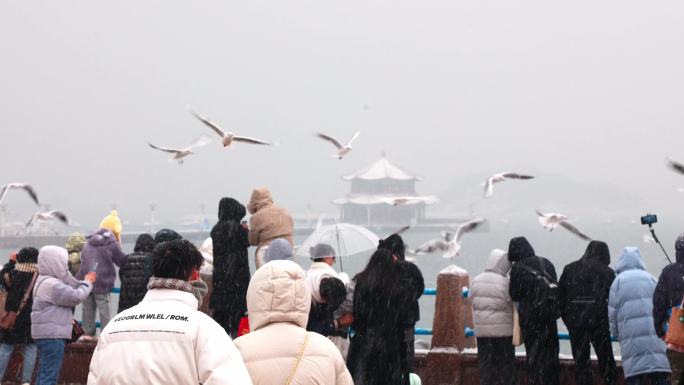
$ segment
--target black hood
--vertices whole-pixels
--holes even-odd
[[[610,265],[610,253],[608,245],[604,242],[600,241],[591,241],[588,246],[583,257],[581,258],[591,260],[596,260],[606,265],[606,266]]]
[[[390,251],[392,255],[396,256],[400,260],[405,260],[405,245],[403,240],[401,236],[397,234],[393,234],[387,238],[379,241],[378,249],[384,249]]]
[[[151,253],[154,249],[156,243],[154,239],[150,234],[144,233],[139,236],[134,247],[134,252],[139,253]]]
[[[536,255],[534,250],[528,240],[524,237],[518,237],[511,239],[509,244],[508,257],[509,261],[513,263],[518,262],[524,259],[533,257]]]
[[[235,199],[225,197],[220,200],[219,204],[218,217],[219,221],[234,221],[239,222],[244,218],[246,214],[246,210],[244,206]]]
[[[684,264],[684,233],[680,235],[679,236],[675,242],[676,258],[676,262],[680,264]]]
[[[182,239],[182,236],[175,231],[170,229],[161,229],[155,234],[154,239],[154,240],[157,245],[166,242],[174,240],[178,240]]]

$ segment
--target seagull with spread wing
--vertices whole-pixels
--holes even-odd
[[[58,210],[54,210],[47,212],[37,212],[30,218],[26,224],[26,228],[30,227],[34,222],[42,221],[57,220],[67,225],[69,223],[66,215],[62,212]]]
[[[36,193],[34,189],[29,185],[25,183],[14,182],[4,185],[0,191],[0,204],[3,202],[7,195],[10,190],[15,190],[20,189],[26,191],[32,199],[39,206],[39,201]]]
[[[494,192],[494,184],[497,183],[503,182],[509,179],[526,180],[533,179],[534,176],[516,173],[510,172],[506,172],[502,173],[496,174],[488,178],[485,183],[484,193],[484,197],[488,198],[493,196]]]
[[[461,224],[457,229],[455,233],[452,238],[448,243],[448,247],[446,253],[442,256],[445,258],[453,258],[459,255],[461,247],[461,240],[463,236],[467,233],[474,231],[482,227],[486,222],[486,220],[482,218],[477,218]]]
[[[251,144],[262,145],[273,145],[272,143],[266,142],[258,139],[242,136],[238,136],[231,132],[224,131],[217,125],[195,112],[191,110],[189,111],[199,120],[214,131],[217,134],[221,137],[221,142],[223,147],[227,148],[231,146],[233,142],[239,142]]]
[[[148,142],[149,146],[154,149],[173,154],[175,155],[168,161],[172,161],[174,160],[178,161],[179,165],[183,164],[183,159],[189,155],[194,154],[193,149],[198,147],[205,146],[213,140],[207,135],[203,134],[192,142],[191,144],[183,148],[179,149],[160,147]]]
[[[408,204],[417,204],[422,203],[429,204],[433,203],[438,200],[434,197],[410,196],[397,196],[393,197],[387,197],[383,199],[384,202],[393,206],[398,206]]]
[[[559,226],[564,228],[582,239],[586,241],[591,241],[591,238],[580,231],[578,228],[571,224],[569,218],[565,215],[553,213],[542,213],[537,210],[536,212],[539,217],[539,221],[543,226],[546,230],[552,231]]]
[[[461,241],[464,235],[477,229],[486,223],[486,220],[482,218],[477,218],[459,225],[454,232],[446,231],[441,232],[441,238],[436,238],[426,242],[412,252],[415,255],[430,254],[440,251],[444,251],[443,258],[452,258],[458,256],[461,248]]]
[[[337,148],[338,152],[332,156],[341,160],[346,155],[352,150],[352,144],[359,136],[361,131],[357,131],[349,141],[344,145],[335,138],[322,133],[317,133],[316,136],[332,144]]]
[[[681,174],[684,174],[684,164],[681,163],[670,159],[667,159],[667,163],[668,165],[672,170]]]
[[[436,238],[428,241],[424,243],[416,249],[414,250],[412,254],[420,255],[425,254],[430,254],[439,251],[447,251],[449,243],[453,237],[453,233],[445,231],[443,230],[441,238]]]

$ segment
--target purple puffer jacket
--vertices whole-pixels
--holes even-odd
[[[85,281],[79,282],[69,273],[67,265],[68,255],[66,250],[57,246],[45,246],[40,251],[38,259],[38,277],[34,287],[31,317],[31,332],[33,339],[70,339],[72,332],[73,308],[87,298],[92,288],[91,284]]]
[[[116,239],[113,233],[106,229],[100,229],[87,237],[87,242],[81,253],[81,265],[79,271],[76,276],[77,279],[82,280],[86,274],[92,271],[96,271],[97,277],[92,293],[103,294],[109,293],[113,288],[116,277],[116,271],[114,265],[119,267],[125,263],[127,256],[122,250],[120,244]]]

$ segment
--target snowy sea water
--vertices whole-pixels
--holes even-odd
[[[492,249],[497,248],[506,250],[510,238],[521,235],[526,236],[534,247],[538,255],[548,258],[555,266],[559,278],[564,266],[582,256],[587,243],[583,241],[561,228],[550,233],[535,222],[491,222],[489,231],[469,234],[463,238],[461,255],[453,260],[445,259],[439,254],[419,256],[415,262],[423,273],[427,287],[435,287],[438,273],[443,269],[453,263],[469,272],[471,279],[484,270],[487,259]],[[657,278],[667,261],[657,245],[645,243],[643,238],[647,231],[646,227],[627,221],[610,223],[582,224],[581,229],[592,237],[605,241],[610,245],[612,263],[616,262],[624,246],[637,246],[641,249],[648,271]],[[423,296],[420,302],[421,318],[417,326],[423,328],[432,328],[435,300],[435,296]],[[352,277],[364,268],[370,254],[370,253],[342,258],[342,269]],[[670,228],[662,226],[657,231],[671,258],[675,258],[673,246],[675,238],[682,229]],[[439,234],[433,234],[420,230],[411,230],[403,235],[406,242],[412,249]],[[123,251],[132,252],[135,240],[124,235]],[[187,237],[199,246],[207,234],[198,233]],[[571,354],[570,346],[568,341],[561,341],[561,353]],[[0,259],[4,263],[12,250],[0,248]],[[112,310],[116,311],[118,304],[118,295],[112,294]],[[298,257],[297,261],[306,269],[310,263],[307,259]],[[253,248],[250,248],[250,267],[254,271]],[[614,343],[615,355],[619,355],[619,344]],[[300,235],[295,241],[300,245],[305,237]],[[559,319],[559,331],[567,330]],[[80,318],[80,309],[76,310],[76,317]],[[429,337],[420,336],[416,339],[429,339]],[[340,270],[339,260],[335,269]],[[377,234],[384,237],[389,234]],[[38,247],[44,245],[32,245]]]

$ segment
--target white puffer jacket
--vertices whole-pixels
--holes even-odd
[[[477,337],[508,337],[513,335],[513,304],[509,294],[509,279],[507,275],[511,267],[507,254],[500,250],[494,250],[488,260],[485,272],[474,278],[470,286],[470,299],[473,306],[473,319]]]
[[[256,271],[249,284],[247,295],[247,304],[251,332],[235,340],[236,345],[243,357],[248,370],[255,385],[270,385],[285,384],[297,361],[297,357],[308,332],[308,342],[304,349],[302,359],[293,377],[291,384],[353,385],[353,382],[339,351],[331,341],[319,334],[306,331],[311,301],[311,295],[305,280],[305,272],[294,262],[283,260],[275,260],[264,265]]]
[[[197,311],[198,301],[191,293],[168,289],[153,289],[148,291],[141,303],[119,314],[107,324],[101,335],[91,361],[87,385],[159,384],[196,385],[252,385],[242,358],[230,338],[220,326],[205,314]]]

